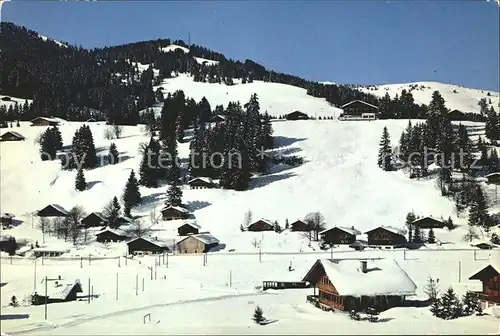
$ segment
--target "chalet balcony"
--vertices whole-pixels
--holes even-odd
[[[490,296],[485,294],[481,292],[476,292],[476,293],[478,296],[479,300],[484,301],[492,302],[493,303],[500,304],[500,297],[496,296]]]

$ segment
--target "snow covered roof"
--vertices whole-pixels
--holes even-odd
[[[168,247],[172,246],[172,242],[170,241],[165,240],[161,239],[157,239],[156,237],[146,236],[148,237],[137,237],[132,239],[127,242],[127,244],[129,244],[137,240],[141,239],[151,243],[157,246],[162,247]]]
[[[402,228],[397,228],[390,226],[379,226],[371,230],[365,232],[365,234],[375,230],[375,229],[382,228],[390,232],[400,235],[404,235],[406,234],[406,230]]]
[[[189,49],[185,47],[173,44],[161,48],[159,49],[163,52],[170,52],[178,50],[182,50],[185,53],[189,53]]]
[[[108,221],[107,220],[101,212],[94,212],[90,213],[87,217],[88,217],[92,215],[96,216],[97,217],[103,221],[104,222]]]
[[[356,100],[352,101],[341,106],[342,109],[356,102],[358,102],[371,107],[374,108],[378,109],[378,107],[369,103],[359,100]]]
[[[385,259],[364,261],[367,263],[366,273],[362,271],[362,260],[358,259],[319,259],[304,278],[303,281],[311,281],[313,271],[320,264],[331,282],[335,286],[340,296],[353,296],[357,297],[362,296],[389,295],[414,295],[417,287],[413,281],[394,259]]]
[[[209,184],[213,184],[214,183],[212,179],[209,177],[194,177],[194,178],[188,181],[188,183],[190,183],[197,180],[200,180],[204,182]]]
[[[42,247],[38,247],[40,248],[35,248],[31,250],[34,252],[55,252],[66,253],[70,251],[67,249],[58,248]]]
[[[83,292],[81,285],[78,279],[74,284],[69,283],[63,284],[59,283],[64,280],[56,280],[52,282],[47,284],[47,295],[49,298],[65,300],[75,286],[79,286],[77,292]],[[45,296],[45,289],[39,291],[38,294],[39,295]],[[43,283],[46,279],[41,279]],[[57,286],[56,284],[57,281]]]
[[[426,216],[424,217],[415,219],[413,223],[421,221],[427,218],[443,223],[444,221],[443,219],[439,219],[431,216]]]
[[[181,227],[185,225],[188,225],[194,228],[198,229],[202,228],[200,227],[202,226],[194,222],[186,222],[182,224],[177,227]]]
[[[49,117],[37,117],[29,121],[32,122],[33,122],[37,120],[44,120],[50,122],[60,122],[61,119],[57,118]]]
[[[61,206],[57,204],[49,204],[49,205],[39,211],[39,212],[49,207],[51,207],[62,214],[66,216],[69,216],[69,212]]]
[[[2,133],[2,137],[8,134],[10,134],[16,137],[17,138],[21,139],[25,139],[25,137],[19,133],[14,131],[9,131],[7,132],[3,134]]]
[[[116,235],[126,237],[129,235],[123,230],[119,229],[114,229],[109,227],[105,227],[105,228],[99,231],[96,235],[102,234],[102,233],[106,232],[110,232]]]
[[[250,224],[249,226],[258,222],[261,221],[272,226],[274,226],[274,223],[270,220],[262,218]]]
[[[14,237],[9,235],[1,235],[0,238],[0,242],[7,241],[14,239]]]
[[[321,234],[322,234],[326,232],[336,228],[341,230],[345,232],[355,236],[363,234],[361,232],[353,227],[350,228],[346,227],[338,226],[340,227],[334,227],[324,230],[318,233]]]
[[[161,211],[164,211],[171,208],[183,213],[189,214],[190,213],[189,210],[186,209],[182,207],[178,206],[168,206],[164,207]]]
[[[493,172],[495,173],[491,173],[485,176],[486,177],[488,178],[489,177],[500,175],[500,172]]]
[[[186,237],[180,240],[177,244],[191,237],[196,239],[202,242],[207,245],[214,244],[218,244],[219,242],[219,240],[209,233],[207,232],[203,232],[205,233],[193,234],[189,235]]]

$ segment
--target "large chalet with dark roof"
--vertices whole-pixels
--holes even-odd
[[[32,305],[41,305],[45,304],[67,302],[72,301],[76,301],[78,297],[78,293],[82,293],[83,291],[81,284],[78,280],[73,283],[60,283],[65,280],[57,280],[47,284],[47,294],[45,297],[45,290],[42,290],[40,293],[36,292],[32,295],[31,300]],[[41,280],[45,282],[45,279]]]
[[[37,216],[42,217],[69,217],[69,212],[61,206],[57,204],[50,204],[45,207],[37,212]]]
[[[91,213],[81,220],[81,224],[85,227],[94,227],[105,226],[108,222],[108,220],[99,212],[93,212]]]
[[[159,254],[170,251],[169,244],[162,240],[158,240],[157,238],[147,237],[139,237],[131,240],[127,242],[128,252],[129,254],[134,255],[141,254],[139,255],[155,254]]]
[[[368,238],[368,245],[371,246],[377,246],[377,245],[398,247],[402,246],[406,243],[406,239],[404,230],[399,229],[388,226],[380,226],[376,228],[369,231],[365,232]]]
[[[343,112],[339,118],[339,120],[373,120],[377,118],[379,108],[376,106],[366,102],[359,100],[355,100],[341,106]]]
[[[189,217],[190,211],[180,206],[166,206],[161,210],[162,218],[167,221],[170,220],[186,219]]]
[[[270,221],[265,219],[261,219],[249,225],[248,224],[247,231],[259,232],[264,231],[274,231],[274,224]]]
[[[494,261],[470,277],[469,280],[478,280],[482,282],[482,291],[478,292],[479,299],[486,308],[490,306],[500,305],[500,261]]]
[[[59,125],[60,122],[57,119],[49,117],[38,117],[30,121],[32,123],[31,126],[55,126]]]
[[[297,110],[286,114],[285,119],[288,120],[308,120],[309,118],[307,114]]]
[[[301,220],[298,220],[290,224],[290,230],[296,232],[307,232],[312,230],[311,225],[310,225],[305,222]]]
[[[0,136],[0,141],[20,141],[25,140],[25,137],[20,134],[20,133],[12,131],[8,131]]]
[[[96,234],[96,241],[102,243],[119,242],[128,240],[131,237],[125,231],[118,229],[114,229],[107,227],[106,228],[102,230]]]
[[[350,228],[346,227],[332,227],[334,228],[327,229],[320,232],[320,236],[325,243],[332,245],[347,244],[351,244],[356,241],[356,237],[362,233],[353,227]]]
[[[418,227],[421,229],[441,229],[447,226],[445,222],[442,220],[427,216],[428,217],[419,218],[412,222],[413,227]]]

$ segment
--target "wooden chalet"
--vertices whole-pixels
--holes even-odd
[[[178,227],[178,235],[181,236],[186,236],[190,234],[198,234],[201,227],[201,226],[195,223],[191,222],[187,222]]]
[[[296,220],[298,221],[293,222],[290,226],[291,231],[298,232],[304,232],[311,231],[311,225],[308,224],[301,220]]]
[[[0,251],[6,252],[10,255],[14,255],[16,250],[17,250],[17,243],[15,237],[8,235],[3,235],[1,236],[0,237]]]
[[[421,218],[419,218],[412,222],[412,225],[421,229],[441,229],[447,226],[445,222],[441,219],[437,219],[429,216]]]
[[[309,118],[309,116],[307,114],[297,110],[295,111],[294,111],[285,115],[285,119],[288,120],[308,120]]]
[[[49,283],[47,285],[47,296],[44,289],[40,293],[36,292],[31,296],[31,303],[34,305],[42,305],[46,303],[58,303],[63,302],[76,301],[78,297],[78,293],[82,293],[83,291],[81,283],[77,280],[74,284],[62,284],[61,281],[63,280],[56,280],[53,284]]]
[[[274,231],[274,223],[273,223],[270,221],[265,219],[261,219],[249,225],[248,224],[247,231],[259,232],[262,231]]]
[[[303,279],[313,286],[313,295],[307,296],[307,301],[324,310],[362,311],[368,308],[373,308],[379,311],[398,306],[402,306],[407,296],[415,295],[416,285],[408,275],[398,264],[394,259],[367,260],[347,259],[318,259]]]
[[[69,217],[69,212],[61,206],[57,204],[49,204],[44,208],[38,211],[37,214],[38,217]]]
[[[0,136],[0,141],[21,141],[25,140],[25,137],[20,134],[20,133],[12,131],[8,131]]]
[[[189,184],[191,189],[211,188],[217,187],[216,186],[216,185],[211,178],[207,177],[196,177],[188,181],[188,185]]]
[[[133,219],[129,217],[122,215],[120,216],[118,216],[114,225],[116,227],[124,225],[128,225],[132,223],[133,221]]]
[[[189,235],[181,240],[176,244],[177,251],[180,253],[206,253],[215,247],[219,246],[219,240],[212,235],[208,232],[201,232],[203,233],[193,234]]]
[[[371,246],[381,245],[398,247],[406,243],[406,239],[404,231],[399,229],[388,226],[380,226],[376,228],[369,231],[365,232],[368,238],[368,245]]]
[[[108,220],[99,212],[93,212],[91,213],[81,220],[81,224],[86,228],[91,227],[96,227],[105,226],[108,222]]]
[[[466,114],[456,109],[454,109],[446,114],[445,117],[447,119],[453,121],[462,121],[466,120]]]
[[[353,227],[349,228],[345,227],[334,227],[329,229],[321,231],[320,236],[324,242],[331,245],[346,244],[351,244],[356,241],[356,237],[362,233]]]
[[[343,112],[339,119],[342,120],[373,120],[377,118],[379,108],[376,106],[366,102],[359,100],[355,100],[341,106]]]
[[[145,237],[139,237],[131,240],[127,243],[128,249],[128,253],[132,255],[160,254],[166,252],[170,251],[168,243],[164,241],[158,240],[157,238]]]
[[[487,179],[487,183],[494,184],[500,184],[500,172],[494,172],[496,173],[492,173],[485,176]]]
[[[42,257],[58,257],[64,254],[69,252],[69,250],[65,249],[61,249],[44,247],[41,247],[37,248],[31,249],[35,258]]]
[[[170,220],[187,219],[189,216],[190,212],[186,209],[182,207],[178,206],[165,206],[161,211],[163,220]]]
[[[214,115],[210,120],[210,122],[216,122],[216,123],[220,122],[224,122],[226,121],[226,117],[224,115],[216,114],[218,115]]]
[[[54,126],[59,125],[60,122],[57,119],[49,117],[38,117],[30,121],[31,122],[31,126]]]
[[[496,260],[477,272],[468,279],[471,280],[478,280],[482,282],[482,291],[477,292],[479,299],[485,308],[491,306],[500,305],[500,262]]]
[[[106,227],[106,228],[102,230],[96,234],[96,241],[101,243],[118,242],[124,241],[130,239],[130,236],[125,231],[118,229],[113,229],[109,227]]]

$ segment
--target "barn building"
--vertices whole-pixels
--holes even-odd
[[[55,126],[59,125],[59,121],[57,119],[48,117],[38,117],[30,121],[32,123],[31,126]]]
[[[313,295],[307,296],[307,300],[323,310],[360,311],[370,307],[380,311],[403,305],[406,297],[414,295],[417,287],[413,281],[394,259],[367,260],[347,259],[318,259],[303,279],[313,286]]]
[[[191,222],[187,222],[178,227],[178,235],[181,236],[186,236],[190,234],[198,234],[201,227],[201,226],[195,223]]]
[[[216,186],[216,185],[212,179],[208,177],[196,177],[188,181],[188,185],[189,184],[191,189],[211,188],[217,187]]]
[[[177,251],[182,254],[185,253],[206,253],[215,247],[219,246],[219,240],[212,235],[208,232],[204,232],[196,234],[189,235],[181,240],[176,244]]]
[[[168,242],[163,241],[156,239],[158,238],[144,237],[138,237],[127,242],[128,249],[128,253],[132,255],[160,254],[166,252],[170,251]]]
[[[320,236],[324,242],[331,245],[346,244],[351,244],[356,241],[356,237],[362,233],[353,227],[349,228],[345,227],[332,227],[334,228],[327,229],[320,232]]]
[[[368,238],[368,245],[371,246],[377,246],[377,245],[398,247],[403,245],[406,243],[406,239],[404,231],[399,229],[388,226],[380,226],[376,228],[369,231],[365,232]]]
[[[25,137],[20,134],[20,133],[12,131],[8,131],[0,136],[0,141],[20,141],[25,140]]]
[[[309,118],[309,116],[307,114],[297,110],[290,113],[286,114],[285,119],[288,120],[308,120]]]
[[[480,270],[469,278],[469,280],[478,280],[482,282],[482,290],[479,292],[477,292],[479,299],[485,309],[490,306],[500,305],[500,260],[495,260],[485,267]]]
[[[94,227],[105,226],[108,222],[108,220],[99,212],[93,212],[91,213],[81,220],[81,224],[86,228],[90,227]]]
[[[359,100],[355,100],[341,106],[343,112],[339,118],[339,120],[373,120],[377,118],[379,108],[376,106],[366,102]]]
[[[311,231],[311,225],[308,224],[301,220],[296,220],[298,221],[293,222],[290,226],[291,231],[304,232]]]
[[[58,303],[63,302],[76,301],[78,297],[78,293],[82,293],[83,291],[82,286],[78,279],[74,284],[62,284],[61,281],[63,280],[57,280],[52,284],[47,284],[47,294],[45,297],[45,290],[42,290],[40,294],[36,292],[32,295],[31,299],[32,305],[42,305],[46,303]],[[42,280],[45,281],[45,279]]]
[[[40,210],[37,212],[37,216],[42,217],[69,217],[70,215],[68,211],[61,206],[57,204],[49,204],[44,208]]]
[[[454,109],[446,114],[445,117],[447,119],[453,121],[463,121],[467,119],[466,116],[466,114],[456,109]]]
[[[419,218],[412,222],[412,225],[421,229],[441,229],[447,226],[445,222],[442,220],[427,216],[428,217]]]
[[[102,230],[96,234],[96,241],[101,243],[118,242],[124,241],[129,239],[130,237],[125,231],[118,229],[114,229],[107,227]]]
[[[124,225],[128,225],[133,223],[133,219],[129,217],[122,215],[120,216],[118,216],[114,225],[114,227],[118,227]]]
[[[500,172],[494,172],[496,173],[492,173],[485,176],[487,178],[487,182],[491,184],[500,184]]]
[[[270,221],[266,219],[261,219],[257,221],[249,225],[248,224],[247,231],[259,232],[262,231],[274,231],[274,224]]]
[[[165,206],[161,211],[163,220],[170,220],[187,219],[189,216],[190,212],[186,209],[182,207],[178,206]]]

